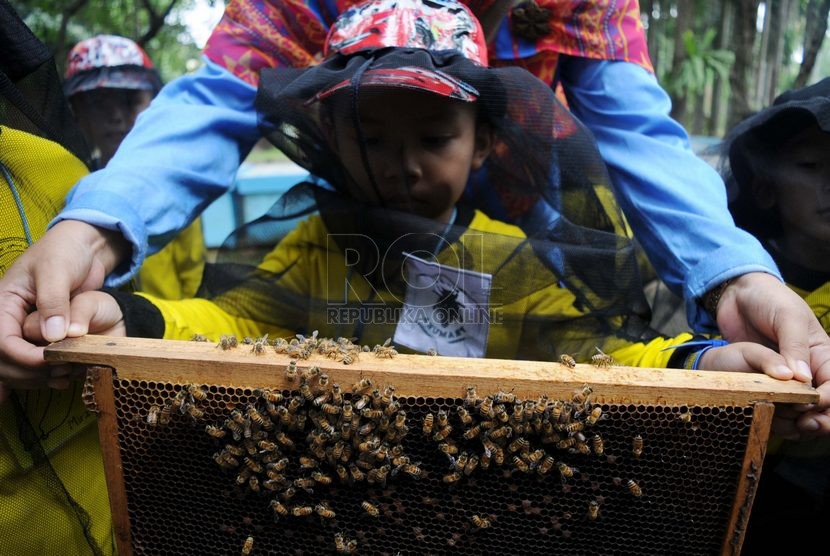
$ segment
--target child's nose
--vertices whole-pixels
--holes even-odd
[[[385,174],[387,178],[405,184],[409,184],[413,183],[419,179],[421,175],[421,169],[416,150],[412,146],[402,143],[391,153],[389,163],[385,165]]]

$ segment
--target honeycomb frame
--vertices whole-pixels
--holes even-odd
[[[519,549],[543,553],[663,553],[738,554],[761,469],[775,403],[810,403],[818,398],[811,387],[754,374],[578,365],[572,368],[556,363],[397,355],[386,359],[365,352],[348,365],[319,355],[297,362],[301,371],[315,365],[334,382],[350,387],[367,378],[379,386],[394,385],[394,397],[406,413],[408,433],[400,442],[423,475],[403,473],[372,483],[315,484],[283,507],[310,515],[281,515],[269,501],[280,500],[272,491],[236,484],[241,463],[232,472],[213,459],[224,442],[204,433],[207,425],[219,426],[235,410],[252,406],[262,389],[298,397],[298,385],[285,376],[291,357],[245,345],[225,351],[215,344],[87,336],[54,344],[46,350],[46,359],[87,365],[86,405],[97,412],[119,554],[225,553],[230,554],[342,553],[397,554],[491,553]],[[421,429],[427,415],[455,415],[473,385],[479,398],[501,395],[506,400],[573,400],[589,384],[592,407],[601,415],[587,439],[600,434],[605,448],[582,454],[571,448],[541,447],[566,466],[543,476],[508,465],[473,471],[448,484],[452,462]],[[198,418],[183,411],[163,411],[189,396]],[[324,520],[327,510],[337,515]]]

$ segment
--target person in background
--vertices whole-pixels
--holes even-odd
[[[664,282],[684,297],[689,322],[698,330],[720,330],[729,341],[757,340],[779,348],[787,363],[781,374],[816,383],[822,398],[816,406],[781,407],[776,413],[776,429],[790,436],[830,433],[830,340],[805,302],[782,283],[774,261],[753,236],[735,227],[727,210],[722,180],[710,166],[692,154],[684,129],[669,117],[670,99],[654,78],[636,0],[608,4],[592,0],[566,3],[553,0],[517,4],[509,0],[496,0],[486,5],[474,3],[489,39],[491,65],[516,65],[527,68],[550,86],[561,86],[570,108],[592,131],[608,167],[621,207]],[[143,115],[107,168],[80,182],[47,236],[13,267],[0,284],[0,375],[5,382],[46,380],[51,374],[40,348],[22,337],[23,316],[35,304],[43,315],[42,336],[55,341],[81,332],[69,319],[69,294],[103,284],[116,285],[129,279],[149,251],[157,250],[213,200],[227,190],[240,163],[260,137],[253,103],[261,69],[271,67],[302,67],[318,63],[328,29],[341,10],[352,4],[255,0],[232,0],[205,47],[205,67],[168,85]],[[498,217],[528,231],[552,215],[540,214],[526,196],[515,198],[498,183],[473,183],[465,196]],[[116,240],[104,230],[120,232]]]
[[[72,376],[72,370],[65,366],[53,369],[55,375],[43,384],[20,383],[21,388],[7,390],[8,399],[0,405],[0,554],[51,556],[116,554],[96,417],[87,410],[81,398],[82,383]],[[0,276],[44,233],[50,220],[58,213],[71,186],[88,171],[90,154],[61,89],[61,81],[49,48],[39,41],[5,0],[0,0]]]
[[[730,200],[729,207],[737,225],[756,236],[772,255],[789,287],[807,302],[826,331],[830,331],[830,77],[815,84],[781,94],[771,105],[736,125],[727,135],[721,149],[721,165]],[[830,522],[830,439],[825,437],[808,442],[798,442],[772,437],[744,543],[744,554],[807,551],[814,545],[816,533]],[[781,535],[779,527],[783,522],[795,535]]]
[[[142,111],[147,108],[162,86],[161,80],[148,55],[138,44],[128,38],[114,35],[98,35],[79,42],[69,51],[66,68],[64,90],[81,129],[93,153],[93,170],[99,169],[107,165]],[[206,251],[202,231],[201,220],[197,218],[173,240],[157,253],[147,258],[136,276],[133,286],[137,289],[167,299],[180,299],[192,297],[196,292],[201,281]]]

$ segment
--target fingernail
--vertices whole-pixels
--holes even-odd
[[[63,339],[66,334],[66,326],[65,319],[61,316],[54,316],[46,319],[45,334],[45,339],[48,341],[57,341]]]
[[[82,325],[78,323],[70,323],[68,328],[67,335],[75,337],[85,335],[87,332],[86,328]]]
[[[803,430],[810,431],[814,431],[818,430],[820,426],[818,422],[814,419],[808,419],[801,424],[799,428]]]
[[[775,367],[776,377],[783,380],[788,380],[792,378],[794,374],[790,368],[784,365],[779,365]]]
[[[805,382],[812,382],[812,373],[810,368],[808,364],[804,361],[800,360],[796,362],[796,376],[801,380]]]

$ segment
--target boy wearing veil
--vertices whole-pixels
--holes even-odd
[[[305,217],[254,270],[230,263],[207,269],[198,300],[170,301],[118,292],[86,292],[72,300],[72,322],[89,322],[92,333],[186,339],[197,333],[217,339],[220,334],[278,337],[317,333],[324,337],[344,337],[369,346],[392,338],[397,347],[418,353],[436,351],[443,355],[550,360],[567,353],[584,362],[601,350],[623,364],[761,370],[775,376],[784,359],[761,345],[703,341],[681,346],[693,337],[659,338],[643,324],[641,291],[633,251],[593,139],[555,98],[550,88],[522,68],[487,68],[486,45],[481,26],[467,7],[454,1],[374,0],[345,11],[329,31],[325,60],[315,68],[266,70],[262,73],[257,102],[264,134],[287,155],[321,179],[294,187],[246,234],[281,234],[299,217]],[[471,209],[463,191],[484,177],[511,190],[513,206],[529,213],[523,230],[498,220],[499,214]],[[29,323],[26,330],[36,335],[37,324]]]

